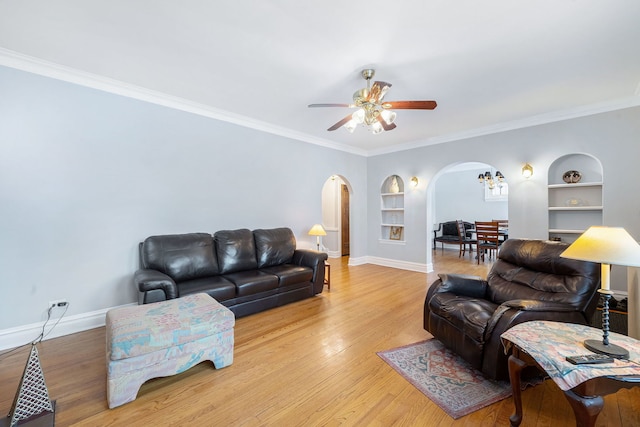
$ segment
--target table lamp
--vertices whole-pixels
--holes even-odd
[[[321,236],[325,236],[326,235],[326,231],[324,229],[321,224],[316,224],[310,229],[311,230],[307,233],[312,236],[316,236],[317,240],[317,250],[320,251],[320,240]]]
[[[610,289],[610,268],[612,264],[628,266],[640,266],[640,245],[621,227],[592,226],[586,231],[560,255],[562,257],[599,263],[601,264],[601,287],[598,291],[603,297],[602,319],[603,331],[603,341],[589,339],[584,341],[584,346],[594,352],[609,355],[616,358],[629,358],[629,352],[624,348],[609,342],[609,301],[613,293]]]

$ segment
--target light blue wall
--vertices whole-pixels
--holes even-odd
[[[65,298],[71,302],[67,317],[136,301],[131,277],[138,263],[137,243],[149,235],[240,228],[292,227],[300,246],[311,248],[315,241],[305,233],[321,219],[322,184],[334,173],[348,178],[352,189],[352,256],[364,256],[366,249],[366,158],[268,134],[219,121],[11,69],[0,67],[0,285],[5,296],[0,313],[0,330],[43,321],[48,301]]]
[[[476,221],[490,221],[494,219],[508,219],[508,201],[486,201],[484,186],[479,184],[477,178],[479,174],[489,170],[489,167],[481,169],[464,170],[445,173],[440,176],[435,184],[434,191],[434,204],[435,208],[433,224],[460,219],[472,223]]]
[[[368,162],[367,175],[370,183],[368,197],[369,236],[379,236],[379,185],[388,175],[397,174],[404,179],[414,175],[420,178],[420,185],[410,196],[411,206],[405,206],[406,229],[404,245],[388,245],[373,237],[368,240],[367,252],[369,256],[396,259],[431,264],[432,255],[430,239],[433,220],[433,184],[448,167],[466,162],[479,162],[493,165],[509,178],[509,201],[508,205],[510,237],[535,238],[547,239],[548,235],[547,186],[547,172],[554,160],[570,153],[588,153],[602,161],[604,173],[603,199],[604,207],[604,225],[625,227],[636,240],[640,240],[640,180],[635,178],[640,151],[640,107],[625,109],[457,141],[371,157]],[[529,181],[521,177],[521,168],[527,161],[534,166],[534,175]],[[626,281],[617,279],[612,285],[613,289],[626,290]]]
[[[450,166],[464,162],[483,162],[497,167],[510,181],[509,215],[511,237],[547,238],[547,170],[554,160],[568,153],[585,152],[601,160],[604,172],[604,225],[624,226],[636,239],[640,239],[640,185],[635,175],[640,154],[640,107],[366,158],[35,75],[0,66],[0,285],[5,297],[0,314],[0,331],[44,321],[47,301],[66,297],[72,303],[67,316],[78,315],[136,301],[131,278],[137,264],[136,242],[152,234],[282,226],[291,226],[301,246],[312,247],[315,241],[305,234],[311,225],[321,220],[321,193],[324,182],[333,174],[346,178],[351,189],[351,257],[363,259],[384,259],[427,266],[432,262],[431,238],[433,183]],[[395,173],[407,183],[412,175],[420,178],[419,187],[405,189],[405,244],[380,242],[380,187],[385,178]],[[534,176],[529,180],[521,179],[520,170],[525,161],[534,165]],[[624,289],[626,284],[614,280],[613,289]]]

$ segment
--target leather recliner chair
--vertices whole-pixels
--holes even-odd
[[[507,358],[500,337],[502,333],[514,325],[531,320],[545,320],[584,324],[588,324],[597,307],[600,282],[600,264],[561,258],[560,254],[569,246],[565,243],[538,240],[508,239],[502,246],[497,259],[485,280],[476,276],[449,274],[441,274],[428,290],[424,305],[424,328],[442,343],[488,377],[499,380],[508,380]]]

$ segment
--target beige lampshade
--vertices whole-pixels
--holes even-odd
[[[315,236],[324,236],[326,235],[326,231],[324,229],[321,224],[315,224],[310,230],[308,233],[308,235]]]
[[[635,240],[624,228],[620,227],[592,226],[586,231],[560,255],[562,257],[599,263],[638,267],[640,267],[640,246]]]

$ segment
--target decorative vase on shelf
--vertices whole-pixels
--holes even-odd
[[[564,173],[562,177],[564,182],[568,184],[572,184],[577,183],[581,180],[582,176],[580,172],[575,170],[569,170]]]
[[[390,192],[393,193],[398,193],[399,191],[399,187],[396,176],[393,176],[392,179],[390,187]]]

